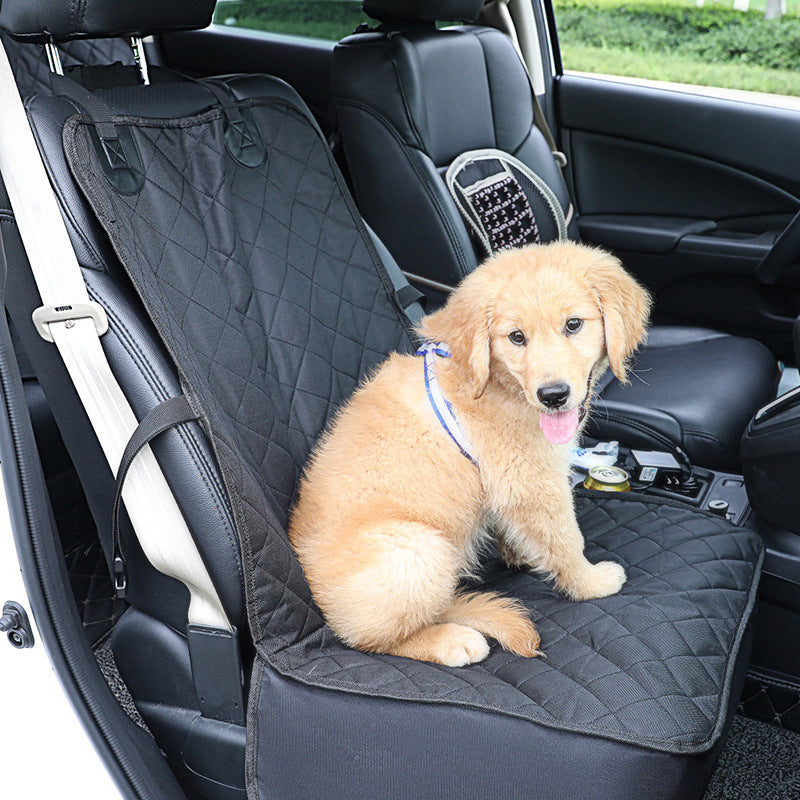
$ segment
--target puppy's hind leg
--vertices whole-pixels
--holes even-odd
[[[468,626],[496,640],[505,649],[525,657],[541,655],[539,648],[540,637],[523,604],[517,600],[489,592],[457,593],[451,606],[440,619],[444,622]]]
[[[317,573],[306,558],[306,573],[312,580],[319,574],[320,579],[312,584],[312,589],[330,625],[345,642],[359,649],[438,663],[449,666],[461,666],[482,660],[488,655],[489,647],[483,635],[474,628],[441,620],[442,615],[452,604],[458,581],[460,559],[456,549],[442,532],[421,523],[395,520],[386,520],[352,530],[350,545],[357,549],[359,566],[353,570],[353,559],[348,558],[335,569],[336,551],[316,554],[314,566],[319,565]]]

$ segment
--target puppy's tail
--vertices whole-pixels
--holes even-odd
[[[495,639],[505,649],[525,657],[543,655],[539,649],[540,637],[524,606],[520,601],[489,592],[467,592],[456,594],[452,604],[439,621],[459,624],[471,627],[483,634]]]

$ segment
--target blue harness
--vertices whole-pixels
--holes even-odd
[[[424,380],[428,398],[439,422],[447,434],[460,450],[461,454],[477,467],[477,462],[474,457],[471,444],[458,422],[450,404],[444,396],[435,373],[435,357],[450,358],[452,353],[449,347],[444,342],[424,342],[417,351],[415,355],[424,357]]]

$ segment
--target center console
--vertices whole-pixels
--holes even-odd
[[[625,470],[630,477],[629,483],[631,492],[643,493],[680,501],[696,508],[725,517],[735,525],[742,527],[754,526],[755,520],[745,485],[745,479],[742,475],[709,470],[679,462],[673,454],[657,451],[639,451],[620,447],[616,465]],[[588,475],[586,471],[574,470],[572,483],[577,486],[582,484]]]

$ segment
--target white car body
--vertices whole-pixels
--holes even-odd
[[[49,798],[92,800],[121,800],[123,795],[115,784],[71,704],[51,664],[30,608],[20,569],[9,517],[4,489],[0,494],[0,609],[7,600],[14,600],[25,608],[32,624],[35,643],[32,648],[19,650],[10,645],[4,633],[0,642],[0,751],[4,762],[2,795],[9,800],[42,800]]]

